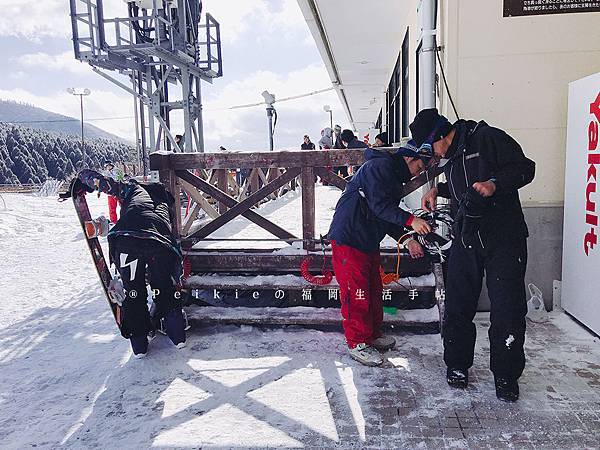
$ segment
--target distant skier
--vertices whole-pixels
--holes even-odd
[[[304,150],[315,150],[315,144],[311,142],[310,138],[308,135],[304,135],[303,142],[301,145],[301,149]]]
[[[321,131],[321,138],[318,142],[319,146],[319,149],[330,149],[333,147],[332,130],[331,128],[327,127]]]
[[[172,230],[174,199],[161,183],[120,182],[89,169],[84,169],[72,182],[70,191],[75,195],[85,192],[99,191],[114,196],[121,201],[121,217],[108,233],[109,252],[120,274],[126,294],[123,304],[122,335],[129,339],[135,356],[139,358],[145,356],[148,346],[147,334],[155,329],[155,324],[162,318],[168,336],[178,348],[186,347],[185,322],[182,311],[181,294],[177,288],[183,272],[181,250]],[[146,275],[153,290],[156,309],[152,318],[149,312],[147,302]]]
[[[116,169],[114,163],[107,159],[104,163],[104,175],[116,181],[123,181],[124,177],[123,172]],[[111,223],[116,223],[118,219],[117,210],[117,206],[119,202],[118,198],[112,195],[108,195],[108,200],[109,216]]]

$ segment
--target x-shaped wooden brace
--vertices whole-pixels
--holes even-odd
[[[267,231],[282,239],[298,239],[294,235],[253,211],[249,209],[260,200],[298,176],[301,172],[301,168],[290,168],[283,174],[257,191],[252,194],[242,201],[238,202],[226,193],[188,171],[177,170],[176,175],[217,200],[225,204],[230,209],[195,232],[190,235],[186,239],[198,240],[206,237],[236,217],[242,215]]]

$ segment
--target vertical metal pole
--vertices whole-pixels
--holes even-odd
[[[270,151],[273,151],[274,147],[273,136],[273,109],[271,105],[268,105],[266,109],[267,113],[269,130],[269,145]]]
[[[168,128],[170,129],[170,110],[168,105],[165,105],[161,110],[162,115]],[[161,87],[163,94],[161,97],[163,102],[168,103],[169,101],[168,82],[166,78],[164,83]],[[171,144],[165,133],[165,140],[164,145],[167,151],[171,151]],[[160,77],[163,77],[167,70],[166,66],[161,66]]]
[[[185,141],[184,141],[187,146],[186,150],[190,152],[194,152],[193,145],[193,137],[191,127],[191,117],[190,110],[191,106],[190,85],[190,77],[189,70],[185,67],[181,67],[181,78],[183,94],[183,109],[184,117],[185,137]]]
[[[332,112],[331,110],[327,111],[329,112],[330,118],[330,128],[333,130]]]
[[[198,121],[197,126],[198,133],[197,134],[197,150],[202,153],[204,153],[204,145],[203,122],[202,102],[201,89],[201,81],[199,77],[195,77],[196,90],[197,98],[197,108],[198,113],[197,120]]]
[[[138,163],[138,168],[142,168],[143,161],[142,156],[140,145],[140,133],[138,109],[138,105],[136,96],[134,94],[133,99],[134,121],[135,132],[136,148]],[[131,70],[130,75],[132,83],[132,89],[137,92],[135,72],[134,70]]]
[[[78,30],[78,24],[76,2],[75,0],[70,0],[71,23],[72,27],[73,41],[74,54],[76,59],[79,59],[80,55],[79,37]]]
[[[145,124],[145,106],[142,99],[143,91],[143,76],[141,72],[138,72],[137,78],[138,78],[137,84],[139,95],[140,93],[139,102],[140,123],[141,133],[140,135],[141,139],[141,151],[143,172],[144,180],[147,180],[149,173],[149,159],[147,155],[146,127]]]
[[[178,44],[179,50],[185,51],[187,39],[187,13],[188,9],[186,0],[177,0],[177,4],[179,28],[179,33],[181,40]]]
[[[98,44],[100,49],[104,49],[106,45],[105,30],[104,17],[103,4],[103,0],[97,0],[96,6],[98,34]]]
[[[155,102],[155,97],[153,94],[152,77],[152,73],[151,66],[148,66],[146,73],[146,89],[147,95],[150,100],[151,104],[148,108],[149,113],[148,116],[149,138],[149,142],[154,143],[156,142],[154,117],[156,107]]]
[[[81,129],[82,151],[82,168],[85,167],[85,150],[84,129],[84,120],[83,99],[83,94],[79,94],[80,98],[81,121]]]
[[[436,19],[436,0],[422,0],[419,8],[422,42],[419,57],[419,64],[420,78],[419,83],[420,91],[419,100],[419,110],[436,107],[436,89],[435,85],[436,73],[436,67],[435,50],[436,42],[435,35],[436,31],[435,27]]]

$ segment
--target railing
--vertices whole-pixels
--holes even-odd
[[[326,296],[340,288],[336,282],[321,287],[302,278],[300,270],[309,254],[312,266],[318,268],[330,266],[331,249],[324,246],[315,237],[315,185],[317,176],[331,185],[343,190],[347,181],[331,171],[332,167],[361,165],[364,161],[364,149],[339,150],[239,153],[176,153],[158,152],[150,155],[150,168],[159,171],[161,181],[165,184],[176,200],[175,211],[181,212],[181,190],[195,202],[190,215],[175,214],[175,229],[181,240],[185,255],[191,266],[191,273],[198,276],[189,277],[186,287],[212,293],[216,300],[224,291],[238,299],[238,289],[244,296],[243,305],[252,307],[252,300],[259,289],[275,299],[272,306],[281,306],[276,293],[291,292],[288,306],[310,305],[309,301],[304,299],[304,293],[313,289],[328,289],[321,294]],[[386,285],[385,291],[416,298],[420,291],[424,303],[430,299],[437,304],[441,324],[444,301],[444,283],[441,265],[428,258],[412,259],[405,254],[400,260],[396,249],[381,249],[381,267],[387,272],[396,271],[398,262],[401,277],[433,274],[433,284],[414,287],[399,282]],[[304,251],[281,252],[276,249],[249,248],[248,239],[239,239],[237,247],[224,249],[194,248],[195,243],[212,240],[207,236],[241,215],[273,235],[280,246],[297,241],[302,241]],[[286,187],[292,189],[299,183],[301,187],[302,219],[302,236],[298,236],[264,217],[254,207]],[[404,185],[404,194],[408,195],[440,174],[442,169],[434,166]],[[253,186],[249,192],[232,181],[237,169],[250,170],[251,174],[241,186]],[[201,208],[212,219],[191,232],[190,226]],[[255,275],[273,275],[260,278],[257,282]],[[327,300],[329,304],[335,304],[335,300]]]
[[[40,184],[0,184],[0,192],[5,193],[30,193],[39,191],[42,185]]]
[[[193,217],[182,218],[180,214],[176,214],[176,230],[186,248],[202,240],[240,215],[245,217],[284,242],[301,239],[305,250],[314,250],[317,243],[315,232],[315,181],[317,176],[330,184],[344,190],[347,181],[331,171],[331,167],[362,165],[364,161],[364,149],[347,149],[343,150],[293,151],[245,153],[175,153],[157,152],[150,156],[151,169],[159,171],[161,181],[165,184],[176,199],[176,211],[180,211],[180,192],[182,188],[196,203],[196,210],[202,209],[213,219],[193,232],[188,234]],[[253,207],[278,192],[285,186],[291,189],[297,178],[302,186],[302,236],[298,237],[254,211]],[[238,169],[251,170],[253,175],[245,181],[252,186],[254,177],[254,189],[250,191],[238,190],[237,198],[230,192],[232,172]],[[433,167],[405,185],[405,196],[436,177],[442,169]],[[217,210],[210,203],[211,198],[219,203]],[[261,177],[262,186],[256,181]],[[208,176],[207,170],[213,171]],[[266,177],[263,170],[268,170]]]

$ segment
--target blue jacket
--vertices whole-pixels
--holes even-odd
[[[329,239],[335,240],[337,244],[347,245],[366,253],[370,253],[378,250],[381,241],[387,233],[396,238],[402,234],[407,223],[412,218],[412,214],[400,208],[399,204],[403,196],[403,184],[410,180],[411,176],[407,166],[402,156],[393,155],[387,152],[368,148],[365,152],[365,162],[348,183],[337,204],[328,235]]]

